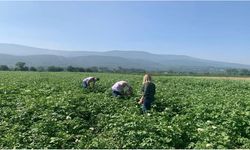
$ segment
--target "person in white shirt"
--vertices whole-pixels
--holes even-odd
[[[95,82],[100,80],[98,79],[100,78],[92,77],[88,77],[84,79],[83,78],[83,83],[82,84],[83,88],[88,88],[91,84],[92,82],[93,88],[95,86]]]
[[[127,83],[129,82],[123,81],[119,81],[115,83],[112,87],[112,93],[114,97],[123,96],[128,96],[132,94],[132,87]]]

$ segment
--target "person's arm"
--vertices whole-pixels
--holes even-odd
[[[96,80],[95,78],[92,78],[93,88],[95,86]]]
[[[92,78],[88,80],[88,85],[89,87],[92,82],[93,86],[95,85],[95,80],[96,79]]]
[[[128,93],[127,91],[128,95],[132,95],[133,93],[132,87],[128,85]]]
[[[122,88],[122,92],[124,96],[128,96],[132,94],[132,88],[129,84],[125,82],[124,84],[123,82]],[[128,88],[128,89],[127,90],[127,88]],[[125,91],[125,89],[126,89],[126,90]]]
[[[143,96],[144,97],[145,97],[149,94],[150,90],[150,84],[148,83],[146,83],[144,87]]]
[[[139,102],[137,103],[142,104],[144,100],[145,86],[145,83],[142,87],[141,92],[142,90],[142,96],[139,101]]]
[[[144,102],[144,96],[142,96],[138,103],[141,104]]]
[[[120,85],[121,89],[121,93],[122,95],[126,95],[125,91],[125,87],[126,88],[128,84],[125,82]]]

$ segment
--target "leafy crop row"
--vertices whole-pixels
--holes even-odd
[[[154,80],[157,87],[156,100],[150,113],[145,115],[140,115],[140,107],[136,102],[140,96],[140,89],[142,76],[136,75],[108,74],[68,73],[42,73],[20,72],[0,72],[0,148],[114,148],[250,148],[250,82],[244,81],[216,80],[200,79],[189,77],[175,77],[155,76]],[[117,99],[112,97],[110,89],[113,83],[122,79],[126,80],[132,85],[135,95],[127,99]],[[81,88],[81,82],[82,78],[95,75],[101,79],[94,90],[85,90]]]

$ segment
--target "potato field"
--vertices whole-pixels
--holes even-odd
[[[146,149],[199,148],[250,148],[250,81],[244,80],[211,79],[191,77],[157,76],[152,76],[156,87],[156,98],[149,113],[141,114],[140,106],[137,102],[141,95],[142,75],[138,75],[103,73],[70,73],[64,72],[60,73],[38,72],[0,72],[0,149],[25,148],[45,148],[54,149],[58,148],[63,149],[79,148],[84,149],[96,148],[129,149],[139,148]],[[111,87],[115,82],[121,80],[127,81],[132,85],[134,94],[132,97],[124,99],[113,98],[111,92]],[[96,84],[96,89],[84,89],[81,87],[82,79],[89,76],[95,76],[101,78]]]

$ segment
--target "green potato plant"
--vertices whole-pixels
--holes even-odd
[[[138,75],[102,73],[70,73],[62,72],[58,73],[40,72],[0,72],[0,149],[23,148],[48,148],[53,149],[58,148],[62,149],[81,148],[122,148],[131,149],[140,148],[144,149],[149,148],[155,149],[190,148],[206,149],[225,148],[250,148],[250,81],[243,81],[215,79],[206,79],[191,77],[157,76],[152,76],[156,85],[156,99],[149,113],[145,114],[140,114],[140,106],[137,102],[141,95],[142,75]],[[133,88],[133,95],[125,99],[119,99],[112,97],[111,90],[111,86],[117,81],[122,79],[127,81]],[[90,76],[100,77],[101,81],[97,82],[95,88],[85,89],[81,88],[81,79]]]

